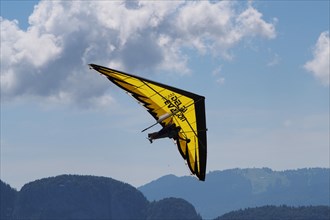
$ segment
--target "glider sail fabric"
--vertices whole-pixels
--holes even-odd
[[[164,127],[170,124],[174,124],[180,127],[179,137],[176,142],[181,156],[186,160],[191,172],[201,180],[205,180],[206,163],[207,153],[206,123],[205,110],[205,97],[186,91],[136,76],[119,71],[90,63],[90,67],[107,77],[112,82],[127,92],[138,101],[141,105],[145,107],[152,116]]]

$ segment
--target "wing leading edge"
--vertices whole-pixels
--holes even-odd
[[[183,90],[170,86],[156,82],[137,76],[94,64],[90,64],[90,67],[107,77],[113,83],[127,92],[141,104],[164,127],[171,123],[181,127],[177,144],[178,149],[181,155],[187,162],[188,166],[193,174],[203,181],[205,180],[207,149],[205,106],[205,97]],[[167,117],[163,120],[161,119],[168,114],[172,115],[171,117]]]

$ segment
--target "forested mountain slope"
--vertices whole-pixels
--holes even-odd
[[[45,220],[49,219],[74,220],[95,219],[99,220],[104,219],[132,219],[136,220],[141,219],[158,219],[177,219],[178,216],[189,216],[189,219],[200,219],[193,206],[183,199],[171,198],[157,202],[157,201],[151,203],[145,198],[143,194],[131,185],[106,177],[85,176],[71,175],[62,175],[60,176],[46,178],[29,183],[23,186],[21,190],[17,192],[5,184],[1,182],[1,219],[22,219]]]

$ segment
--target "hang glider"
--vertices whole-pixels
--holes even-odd
[[[183,159],[187,161],[188,166],[193,174],[203,181],[205,180],[207,153],[207,144],[205,108],[205,97],[167,85],[156,82],[137,76],[94,64],[89,64],[90,67],[108,78],[112,82],[136,99],[138,103],[145,107],[149,113],[153,116],[156,121],[155,126],[158,122],[163,128],[160,132],[149,134],[149,139],[151,143],[153,139],[159,138],[165,131],[168,137],[174,139],[177,145],[179,151]],[[149,129],[152,125],[144,130]]]

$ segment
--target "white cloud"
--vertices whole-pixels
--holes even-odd
[[[229,1],[212,2],[206,1],[193,2],[178,1],[172,2],[162,1],[40,1],[29,18],[30,25],[26,31],[19,29],[16,21],[11,21],[1,18],[1,92],[4,100],[11,100],[18,97],[35,96],[49,100],[79,103],[93,103],[97,100],[103,105],[111,102],[106,92],[108,86],[107,82],[88,72],[87,63],[95,63],[134,72],[149,69],[170,71],[178,73],[190,73],[187,65],[189,58],[184,49],[189,48],[201,54],[209,54],[230,58],[229,50],[246,37],[264,37],[270,39],[276,36],[274,24],[264,21],[260,12],[253,8],[251,4],[239,5],[242,10],[238,11],[237,3]],[[219,83],[223,83],[225,79],[220,79]]]
[[[237,17],[236,22],[238,23],[238,27],[237,30],[240,36],[258,36],[258,35],[266,37],[271,39],[276,37],[276,34],[274,24],[265,22],[262,18],[262,14],[250,5],[250,6]],[[274,23],[276,23],[278,19],[274,19]]]
[[[330,47],[330,42],[329,33],[330,32],[326,31],[321,33],[313,49],[313,59],[305,63],[304,67],[306,70],[311,72],[317,79],[321,81],[322,84],[329,86],[329,79],[330,59],[329,55]]]
[[[219,85],[223,85],[225,82],[225,78],[223,77],[221,77],[216,80],[216,81]]]
[[[267,64],[267,66],[271,67],[274,66],[278,65],[280,62],[280,56],[276,53],[274,54],[273,54],[271,59],[270,60]]]
[[[212,3],[208,1],[203,1],[199,2],[188,2],[185,7],[181,7],[178,15],[175,20],[176,33],[178,35],[176,39],[180,45],[190,46],[197,49],[201,53],[211,53],[222,56],[226,58],[231,58],[227,50],[233,47],[245,37],[254,37],[258,36],[265,37],[270,39],[276,37],[275,27],[273,23],[268,23],[262,20],[262,14],[255,9],[250,4],[246,9],[241,12],[237,11],[235,7],[237,3],[229,1],[223,1],[215,3]]]
[[[223,85],[225,83],[225,79],[222,75],[221,77],[222,73],[222,66],[219,66],[219,67],[214,70],[213,70],[212,74],[215,78],[216,76],[216,83],[220,85]]]
[[[33,27],[29,28],[26,32],[19,29],[17,21],[10,21],[1,19],[1,31],[2,35],[1,44],[3,53],[2,58],[7,66],[20,65],[21,62],[30,64],[35,67],[39,67],[44,65],[51,59],[56,59],[56,57],[61,51],[61,39],[56,37],[51,33],[41,33],[37,28]]]

